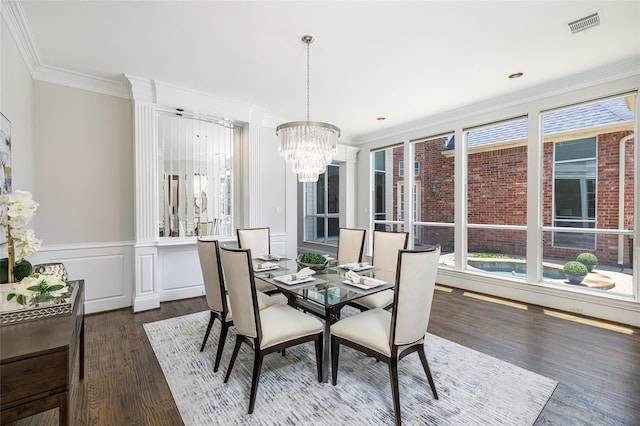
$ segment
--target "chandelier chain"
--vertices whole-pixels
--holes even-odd
[[[307,59],[306,63],[307,67],[307,83],[306,81],[307,87],[307,115],[306,117],[307,121],[310,121],[310,44],[312,40],[306,40],[305,41],[305,42],[307,46]]]

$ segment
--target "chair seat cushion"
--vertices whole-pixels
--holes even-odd
[[[386,290],[369,295],[354,300],[353,303],[357,305],[362,306],[368,309],[383,308],[383,309],[393,304],[394,294],[393,290]]]
[[[390,329],[392,314],[384,309],[376,308],[343,319],[330,326],[331,334],[344,339],[354,342],[387,356],[391,356],[391,349],[389,343],[390,334]]]
[[[274,305],[280,303],[279,301],[263,293],[258,291],[257,293],[258,308],[261,310]],[[227,294],[227,302],[228,312],[225,321],[228,322],[233,321],[230,301]]]
[[[266,282],[263,280],[256,279],[255,281],[256,289],[260,292],[270,292],[278,290],[279,289],[275,286]]]
[[[277,304],[260,311],[260,316],[262,333],[261,350],[287,341],[322,332],[323,328],[322,322],[285,304]]]

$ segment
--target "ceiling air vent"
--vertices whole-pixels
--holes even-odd
[[[585,31],[590,28],[600,25],[600,18],[597,12],[577,20],[573,21],[568,24],[572,34],[579,33],[577,32]]]

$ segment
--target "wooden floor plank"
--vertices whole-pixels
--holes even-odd
[[[523,309],[482,299],[464,296],[461,290],[435,291],[429,332],[558,381],[559,385],[538,419],[536,425],[640,425],[640,330],[631,326],[632,334],[626,334],[546,315],[541,307],[528,305]],[[190,299],[163,303],[159,309],[134,314],[128,309],[90,315],[86,319],[86,370],[84,382],[74,379],[70,412],[73,425],[181,425],[182,421],[163,374],[141,324],[206,310],[205,297]],[[14,426],[57,425],[57,410],[50,411],[15,422]]]

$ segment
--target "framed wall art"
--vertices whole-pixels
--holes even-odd
[[[11,153],[11,142],[10,121],[0,112],[0,194],[12,193]]]

